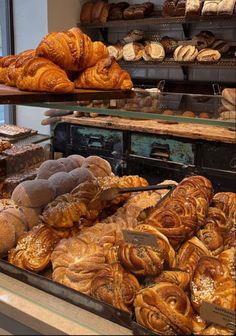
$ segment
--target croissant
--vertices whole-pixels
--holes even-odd
[[[184,271],[186,271],[190,274],[191,278],[197,266],[198,262],[202,256],[211,256],[211,253],[203,243],[196,237],[192,237],[192,238],[184,243],[179,250],[177,254],[176,263],[176,267]]]
[[[86,68],[94,65],[103,57],[108,56],[108,50],[102,42],[92,42],[90,38],[79,29],[74,27],[67,31],[61,32],[53,32],[48,34],[40,43],[36,49],[36,55],[45,57],[61,67],[66,70],[76,71],[80,71]]]
[[[153,279],[154,284],[162,282],[167,282],[175,284],[179,287],[184,290],[184,291],[188,289],[190,282],[190,275],[188,272],[180,270],[174,270],[168,271],[170,270],[164,270],[161,274],[154,278]]]
[[[34,57],[35,57],[35,51],[34,49],[30,49],[25,51],[17,55],[15,62],[11,63],[12,64],[8,67],[6,77],[6,85],[12,86],[16,86],[17,80],[18,78],[22,76],[23,67],[26,62],[30,59]]]
[[[224,248],[224,240],[219,229],[213,225],[209,223],[202,228],[202,229],[197,232],[197,236],[203,243],[214,256],[219,254]]]
[[[105,57],[98,61],[94,66],[87,69],[83,71],[79,77],[75,81],[75,88],[82,88],[106,90],[118,89],[127,90],[131,90],[133,86],[129,73],[125,69],[124,71],[114,59],[109,57]]]
[[[168,240],[164,235],[155,228],[151,226],[145,225],[140,225],[134,229],[137,232],[141,232],[151,234],[155,236],[157,244],[157,247],[155,247],[144,245],[137,245],[130,243],[124,243],[119,245],[118,252],[118,258],[121,264],[128,270],[136,275],[155,275],[160,274],[163,269],[164,262],[171,267],[175,267],[175,253]]]
[[[0,84],[6,84],[7,76],[7,72],[10,65],[16,61],[17,56],[11,55],[3,57],[0,58]]]
[[[22,235],[19,239],[16,247],[10,250],[8,257],[9,263],[13,264],[21,268],[37,273],[45,269],[49,265],[50,261],[51,254],[55,246],[58,241],[58,238],[54,236],[52,230],[44,225],[40,224],[39,226],[35,226],[32,230]]]
[[[158,333],[165,335],[187,335],[191,334],[192,328],[192,319],[193,313],[189,299],[183,290],[175,284],[166,282],[161,282],[150,288],[145,288],[139,291],[134,302],[136,321],[142,325]]]
[[[72,238],[66,239],[61,240],[57,245],[54,250],[51,256],[51,260],[52,264],[53,272],[52,276],[53,280],[73,289],[77,290],[85,294],[90,295],[91,291],[91,282],[94,277],[99,271],[104,269],[105,265],[105,258],[102,247],[96,244],[92,243],[88,243],[81,238],[77,236]]]
[[[49,60],[45,58],[41,57],[33,57],[25,62],[22,70],[21,75],[17,80],[16,84],[18,88],[22,90],[37,91],[41,91],[57,93],[68,93],[73,92],[74,88],[74,84],[69,80],[65,71],[55,64]]]
[[[101,301],[108,303],[121,310],[129,312],[131,311],[134,299],[140,287],[139,283],[135,276],[129,273],[122,268],[119,263],[114,263],[107,266],[96,274],[92,281],[91,286],[91,295]]]
[[[234,281],[231,276],[228,269],[222,262],[215,258],[207,256],[203,256],[199,261],[194,273],[190,287],[191,291],[191,300],[193,306],[198,312],[203,301],[205,301],[209,303],[218,305],[226,309],[235,310],[235,300],[236,290]]]

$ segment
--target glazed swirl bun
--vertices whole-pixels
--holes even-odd
[[[193,314],[190,302],[186,294],[181,288],[174,284],[166,282],[161,282],[150,288],[145,288],[139,291],[134,302],[136,321],[146,327],[158,333],[165,335],[176,335],[191,334],[192,328],[192,314]]]
[[[102,270],[97,273],[93,280],[91,284],[91,295],[101,301],[108,303],[121,310],[130,312],[131,311],[134,299],[140,287],[139,283],[135,276],[124,270],[119,263],[113,263],[113,264],[105,266]]]
[[[234,335],[234,332],[216,325],[211,325],[205,329],[201,332],[201,335],[216,335],[214,336],[219,335],[219,336],[226,335]]]
[[[153,283],[167,282],[175,284],[179,287],[184,290],[187,290],[189,286],[190,282],[190,275],[188,272],[180,270],[174,270],[168,271],[170,270],[164,270],[161,274],[153,279]]]
[[[151,226],[147,225],[139,225],[134,231],[148,233],[154,235],[157,243],[157,247],[155,247],[144,245],[137,245],[129,243],[123,243],[119,245],[118,252],[118,258],[121,264],[128,270],[136,275],[155,275],[160,274],[163,268],[165,261],[169,267],[174,267],[175,263],[175,253],[168,240],[164,235],[155,228]]]
[[[105,257],[102,248],[98,245],[94,243],[88,242],[82,239],[77,236],[72,238],[66,239],[61,240],[57,245],[52,254],[51,259],[53,271],[52,278],[55,281],[86,294],[90,295],[91,288],[91,284],[92,280],[97,273],[99,271],[105,267]]]
[[[228,221],[228,227],[232,228],[236,220],[236,193],[230,192],[221,192],[216,194],[215,194],[213,198],[213,202],[212,202],[214,207],[221,209],[224,213]]]
[[[206,256],[200,259],[194,273],[191,283],[190,287],[191,291],[191,300],[193,306],[198,312],[203,301],[213,304],[215,304],[227,309],[235,310],[235,304],[236,290],[234,281],[233,281],[228,269],[221,261],[215,258]]]
[[[208,214],[205,222],[206,226],[209,225],[218,229],[222,235],[225,235],[229,231],[231,227],[231,223],[227,220],[227,218],[222,210],[216,207],[210,207],[208,210]]]
[[[184,243],[179,250],[177,254],[177,263],[176,267],[180,269],[189,273],[192,278],[192,276],[197,266],[198,262],[202,256],[211,256],[211,253],[203,243],[196,237],[192,237],[192,238]]]
[[[219,254],[224,248],[224,242],[223,237],[219,229],[210,223],[208,224],[197,232],[197,236],[203,243],[208,249],[212,254],[214,256]]]
[[[45,269],[49,265],[50,261],[51,254],[58,240],[55,236],[50,228],[41,224],[36,226],[30,231],[26,233],[21,236],[16,247],[10,250],[8,257],[9,263],[13,264],[19,267],[36,273],[41,271]]]
[[[222,263],[223,264],[228,268],[233,279],[234,280],[236,281],[236,277],[235,262],[235,249],[232,247],[224,251],[219,254],[218,258]]]

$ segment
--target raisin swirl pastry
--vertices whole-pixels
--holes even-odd
[[[201,229],[197,232],[197,236],[203,243],[211,252],[214,256],[219,254],[224,248],[224,240],[219,229],[213,225],[209,223],[210,224],[207,224]]]
[[[140,288],[139,283],[135,276],[124,270],[119,263],[113,263],[113,264],[105,266],[102,270],[98,272],[93,279],[91,285],[91,295],[101,301],[108,303],[121,310],[129,312],[131,311],[132,307],[136,294]]]
[[[192,276],[197,266],[198,262],[202,256],[211,256],[211,253],[207,248],[197,237],[193,237],[182,245],[177,254],[176,263],[177,263],[176,267],[180,269],[189,273],[192,278]]]
[[[102,247],[96,244],[87,241],[77,236],[72,238],[62,240],[58,243],[51,256],[51,259],[53,271],[52,277],[54,281],[58,282],[66,286],[74,289],[86,294],[90,295],[91,289],[91,283],[94,277],[98,271],[102,270],[105,266],[105,258]]]
[[[118,249],[118,258],[121,264],[128,270],[136,275],[155,275],[160,274],[163,269],[164,262],[171,267],[175,267],[175,253],[168,240],[164,235],[155,228],[151,226],[145,225],[140,225],[134,230],[137,232],[149,233],[155,236],[157,243],[157,247],[155,247],[144,245],[137,245],[130,243],[121,243]]]
[[[162,282],[167,282],[175,284],[179,287],[185,291],[186,290],[189,288],[190,280],[190,275],[188,272],[180,270],[164,270],[161,274],[151,280],[156,284]]]
[[[39,226],[35,226],[32,230],[26,233],[21,236],[16,247],[10,250],[8,257],[9,263],[13,264],[21,268],[37,273],[45,269],[49,265],[50,261],[51,254],[55,246],[59,239],[54,235],[52,230],[48,227],[44,225],[40,224]]]
[[[232,192],[222,192],[215,194],[212,201],[212,205],[220,209],[224,212],[226,217],[229,221],[230,228],[231,227],[232,227],[236,217],[236,194]]]
[[[134,302],[136,321],[142,325],[158,333],[165,335],[180,335],[191,334],[192,328],[192,319],[193,313],[189,299],[183,290],[175,284],[166,282],[161,282],[150,288],[145,288],[139,291]]]
[[[215,304],[227,309],[235,310],[235,304],[236,290],[234,281],[231,276],[228,268],[219,260],[215,258],[207,256],[203,256],[199,261],[194,273],[191,283],[190,287],[191,291],[191,297],[192,305],[198,312],[203,301],[213,304]]]

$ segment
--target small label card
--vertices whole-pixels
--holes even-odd
[[[125,240],[127,243],[131,243],[136,245],[140,245],[149,246],[156,248],[158,247],[157,240],[156,236],[155,235],[143,232],[132,231],[126,230],[122,230],[123,236]]]
[[[220,306],[208,303],[207,302],[203,302],[200,308],[200,315],[202,319],[208,322],[213,323],[236,332],[236,312],[228,309],[223,308]]]
[[[188,45],[196,46],[197,44],[198,43],[194,40],[188,39],[190,40],[186,40],[178,41],[178,45],[185,45],[183,46]]]

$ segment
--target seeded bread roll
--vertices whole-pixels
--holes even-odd
[[[211,46],[212,49],[217,50],[222,54],[226,53],[228,52],[230,48],[229,44],[224,41],[220,39],[216,39],[212,45]]]
[[[210,62],[212,63],[220,61],[221,55],[217,50],[215,50],[209,48],[205,48],[200,51],[197,56],[197,61],[202,62]]]
[[[174,54],[174,60],[177,61],[181,62],[188,61],[194,61],[198,54],[198,52],[197,48],[191,45],[181,45],[175,49]]]
[[[214,34],[210,31],[199,31],[201,32],[197,35],[195,36],[201,36],[205,38],[206,39],[207,47],[210,47],[216,39]]]
[[[136,29],[136,30],[129,31],[126,36],[121,40],[123,40],[125,44],[135,42],[137,42],[143,39],[144,39],[145,35],[145,32],[141,30]]]
[[[160,41],[160,42],[164,48],[166,54],[168,54],[173,53],[176,48],[177,48],[178,44],[177,40],[173,38],[166,36],[164,36]]]

